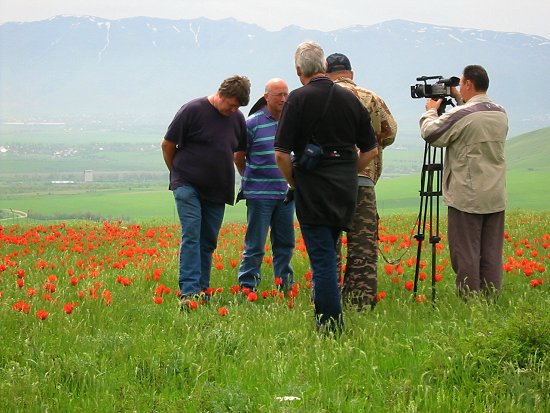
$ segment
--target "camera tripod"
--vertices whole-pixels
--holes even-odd
[[[413,291],[416,298],[417,292],[423,242],[426,237],[426,228],[428,222],[429,224],[429,242],[431,245],[431,282],[432,303],[435,303],[436,295],[435,281],[436,246],[440,239],[439,235],[440,197],[442,193],[443,148],[435,148],[426,142],[424,153],[424,158],[421,176],[420,205],[416,226],[418,231],[414,237],[417,241],[417,251]]]
[[[419,212],[416,224],[418,230],[414,237],[417,241],[417,251],[413,291],[416,298],[423,242],[426,237],[426,226],[429,221],[429,242],[431,246],[431,283],[432,303],[435,303],[436,295],[436,253],[437,245],[441,239],[439,235],[440,207],[440,199],[442,192],[443,152],[443,148],[434,148],[426,141],[425,146],[422,171],[421,173],[420,204]],[[439,117],[445,112],[447,105],[455,106],[450,98],[443,97],[437,112]]]

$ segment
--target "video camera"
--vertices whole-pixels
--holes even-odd
[[[439,99],[451,96],[450,91],[451,87],[455,87],[459,85],[460,78],[456,77],[452,77],[445,79],[441,76],[423,76],[416,79],[417,81],[421,81],[424,83],[419,83],[411,86],[411,98],[428,98]],[[428,84],[428,80],[433,80],[438,79],[434,84]]]

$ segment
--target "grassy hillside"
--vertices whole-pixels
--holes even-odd
[[[546,128],[540,129],[508,140],[506,146],[506,156],[508,171],[514,173],[521,171],[533,172],[550,171],[550,127]]]

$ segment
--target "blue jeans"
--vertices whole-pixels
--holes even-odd
[[[288,288],[293,282],[293,270],[290,263],[293,253],[295,244],[294,221],[294,201],[284,204],[282,199],[248,199],[246,203],[247,207],[247,231],[245,237],[245,249],[238,273],[239,286],[256,288],[261,280],[261,266],[265,251],[265,244],[268,231],[271,227],[270,236],[273,258],[274,278],[281,277],[283,288]]]
[[[179,287],[181,296],[199,293],[209,287],[212,259],[212,255],[217,245],[217,239],[223,219],[225,208],[225,204],[212,203],[201,199],[197,190],[193,186],[185,185],[175,189],[173,193],[181,225],[181,237],[179,263]]]
[[[305,225],[301,225],[301,230],[310,261],[310,265],[313,273],[313,286],[315,313],[318,328],[325,326],[329,331],[338,332],[343,326],[341,295],[337,267],[336,244],[341,232],[339,229],[323,226]]]

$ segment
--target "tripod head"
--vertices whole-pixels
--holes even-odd
[[[442,100],[441,104],[437,110],[438,116],[441,116],[446,111],[446,107],[450,105],[450,106],[454,107],[455,105],[452,101],[452,99],[448,97],[443,97]]]

